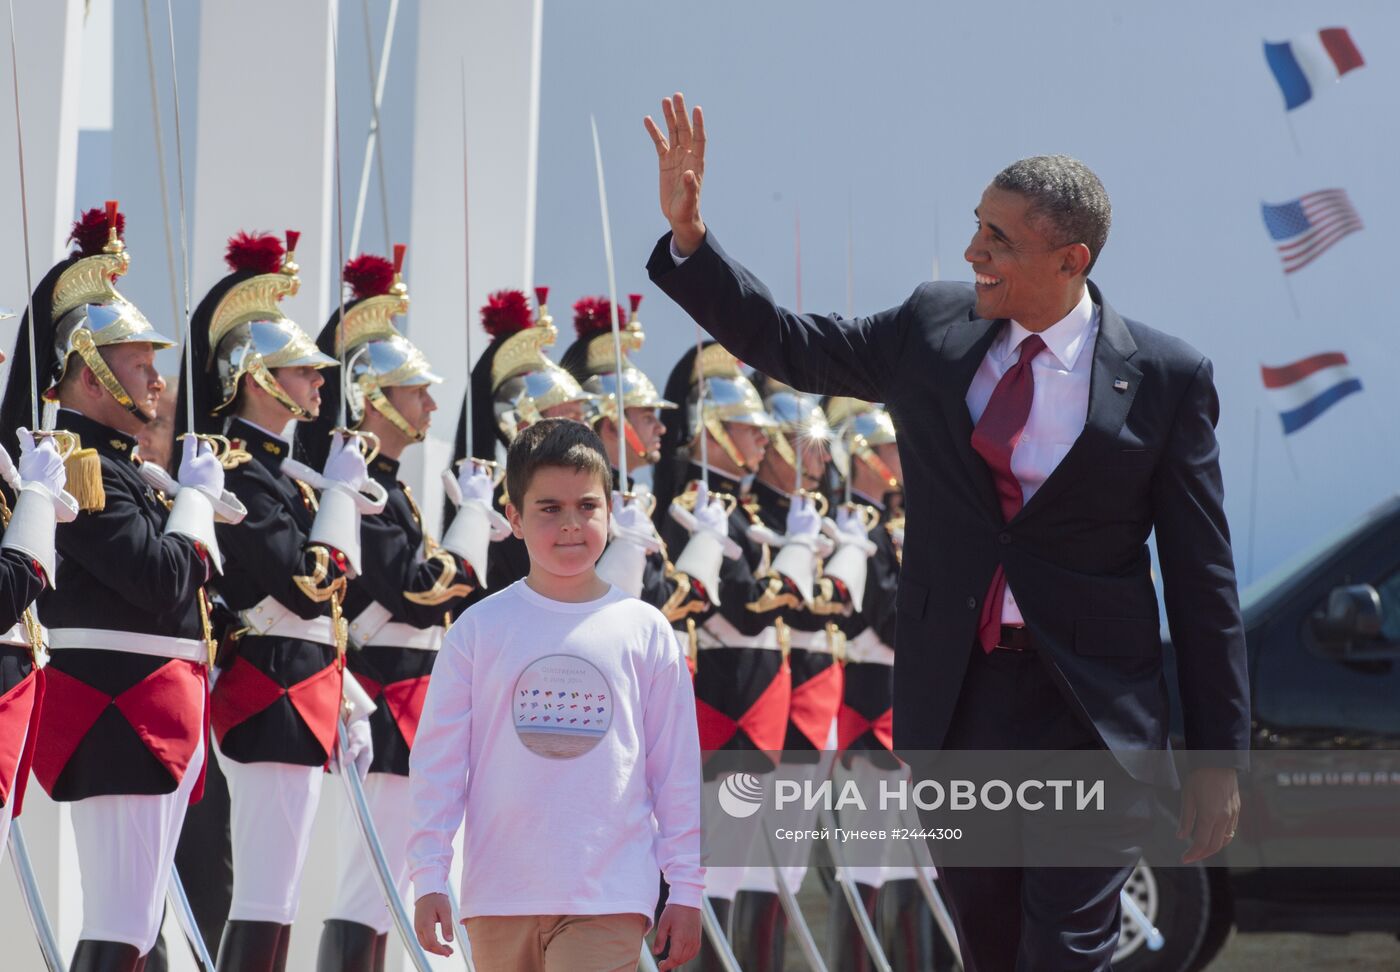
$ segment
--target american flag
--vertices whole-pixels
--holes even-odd
[[[1263,217],[1267,230],[1276,243],[1285,273],[1293,273],[1310,263],[1343,237],[1364,227],[1362,222],[1343,189],[1329,189],[1311,193],[1282,204],[1262,204]]]

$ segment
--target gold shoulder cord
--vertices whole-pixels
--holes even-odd
[[[757,599],[747,604],[746,609],[755,613],[765,613],[783,608],[799,609],[803,606],[797,596],[785,589],[786,585],[780,575],[770,574],[760,578],[764,583],[764,590]]]
[[[692,615],[702,613],[707,609],[706,603],[697,597],[692,596],[693,588],[690,578],[684,573],[675,570],[674,566],[668,561],[666,565],[666,576],[676,584],[675,590],[661,607],[662,614],[673,624]]]
[[[206,643],[208,654],[208,666],[210,670],[214,669],[218,648],[218,644],[213,632],[208,595],[205,587],[201,586],[197,591],[197,596],[204,639]]]
[[[31,653],[31,662],[37,666],[45,649],[43,641],[43,630],[33,612],[32,608],[26,607],[22,613],[21,619],[24,626]],[[7,528],[10,522],[12,513],[2,494],[0,494],[0,526]]]
[[[465,583],[453,583],[457,575],[457,558],[449,552],[441,549],[436,540],[425,529],[420,509],[413,498],[411,490],[406,484],[400,483],[411,512],[423,536],[423,549],[426,560],[439,562],[442,566],[433,587],[425,592],[404,592],[404,598],[411,603],[427,606],[436,606],[454,598],[466,596],[472,592],[473,587]]]

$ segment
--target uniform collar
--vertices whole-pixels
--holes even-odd
[[[883,499],[876,499],[860,491],[852,488],[852,497],[875,508],[882,513],[886,510],[886,504]]]
[[[136,438],[116,430],[92,419],[82,413],[70,408],[60,408],[56,423],[58,428],[76,433],[79,437],[83,447],[96,449],[99,454],[120,460],[135,461],[135,452],[138,442]]]
[[[755,478],[751,491],[760,507],[785,511],[791,506],[791,496]]]
[[[1096,310],[1087,285],[1081,299],[1067,315],[1044,331],[1039,332],[1048,350],[1066,370],[1073,370],[1079,356],[1088,342]],[[1010,325],[997,340],[992,350],[993,354],[1000,362],[1011,356],[1032,333],[1015,320],[1010,320]]]
[[[398,482],[398,473],[401,465],[400,461],[383,455],[378,455],[369,464],[369,471],[372,477],[383,486],[390,487],[396,486]]]
[[[736,497],[741,494],[741,480],[709,467],[708,472],[697,462],[692,462],[687,466],[686,483],[693,481],[706,481],[707,474],[710,492],[727,493]]]
[[[240,417],[234,417],[228,427],[227,434],[230,439],[240,441],[245,450],[275,475],[280,474],[281,466],[284,460],[291,456],[291,443],[285,439],[266,430]]]

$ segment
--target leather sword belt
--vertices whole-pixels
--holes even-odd
[[[69,649],[107,650],[189,661],[208,665],[209,649],[203,640],[107,629],[71,628],[54,628],[49,631],[48,647],[50,651]]]
[[[336,643],[332,622],[329,616],[304,619],[269,595],[251,608],[240,612],[240,618],[251,634],[258,636],[292,638],[334,647]]]
[[[1035,647],[1030,631],[1025,625],[1007,625],[1003,624],[1001,627],[996,649],[1017,652],[1033,651]]]
[[[422,628],[391,620],[392,616],[388,609],[377,602],[373,602],[350,623],[348,629],[351,640],[360,647],[381,646],[436,651],[440,649],[446,630],[440,625]]]

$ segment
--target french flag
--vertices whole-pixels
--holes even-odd
[[[1301,429],[1343,398],[1362,390],[1362,384],[1350,367],[1344,353],[1327,351],[1292,363],[1276,367],[1261,366],[1263,383],[1280,416],[1285,434],[1291,434]]]
[[[1308,102],[1324,86],[1338,81],[1343,75],[1364,65],[1364,60],[1346,28],[1334,27],[1320,30],[1317,34],[1311,34],[1276,43],[1264,42],[1265,57],[1283,93],[1286,109],[1291,111]]]

